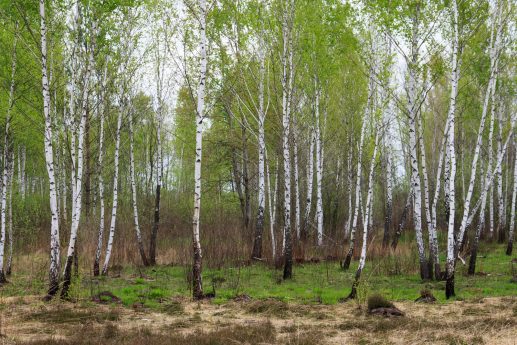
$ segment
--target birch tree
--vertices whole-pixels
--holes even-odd
[[[506,255],[511,256],[512,254],[514,237],[515,229],[516,207],[517,197],[517,156],[514,159],[514,176],[513,187],[510,217],[510,221],[508,237],[508,242],[506,251]],[[517,135],[514,135],[514,145],[517,153]]]
[[[259,84],[258,107],[258,207],[254,241],[252,253],[252,258],[262,258],[262,239],[264,226],[265,202],[265,131],[264,124],[265,120],[264,97],[265,65],[265,58],[266,54],[265,49],[265,43],[262,31],[259,40],[259,49],[258,56],[260,65],[259,70]],[[275,256],[274,233],[273,229],[271,232],[273,244],[273,259]],[[270,186],[269,181],[269,171],[268,174],[268,186]],[[263,25],[261,20],[261,22],[261,32]]]
[[[134,110],[132,106],[129,112],[129,126],[130,148],[130,178],[132,198],[133,214],[133,221],[135,229],[137,243],[142,262],[144,266],[148,266],[149,264],[147,257],[145,253],[143,241],[140,227],[138,214],[137,195],[135,175],[135,169],[134,146],[134,131],[133,126],[134,116]]]
[[[44,136],[45,158],[46,168],[49,181],[49,195],[51,218],[50,249],[49,289],[46,299],[51,299],[57,292],[59,288],[60,251],[59,244],[59,222],[57,205],[56,181],[55,176],[53,150],[53,139],[52,122],[50,112],[50,100],[47,64],[47,30],[45,10],[45,0],[39,0],[40,29],[41,49],[42,96],[43,94],[43,109],[45,121],[45,131]]]
[[[200,11],[199,15],[200,33],[199,50],[200,54],[199,58],[200,70],[199,82],[197,90],[196,132],[196,155],[194,169],[194,203],[193,226],[193,297],[198,300],[203,298],[202,277],[202,255],[200,239],[200,218],[201,196],[201,175],[202,145],[203,125],[205,106],[205,97],[206,75],[207,64],[206,47],[207,42],[206,35],[206,25],[207,7],[206,0],[199,0]]]
[[[103,265],[102,271],[102,275],[108,275],[108,269],[112,251],[114,238],[116,225],[117,211],[118,207],[119,169],[119,156],[121,137],[122,115],[122,111],[127,110],[126,105],[127,100],[123,98],[126,96],[122,94],[122,105],[120,109],[118,109],[117,121],[116,134],[116,138],[114,158],[113,192],[113,198],[111,214],[111,220],[110,224],[108,242],[107,242],[105,258]]]
[[[282,144],[284,172],[284,241],[285,245],[284,258],[284,266],[283,279],[290,279],[292,276],[292,248],[291,225],[291,174],[290,151],[289,139],[290,135],[290,97],[289,95],[292,90],[293,64],[292,37],[292,23],[294,8],[294,0],[285,0],[283,4],[282,27],[283,45],[282,62],[283,66],[282,85]]]
[[[374,181],[373,181],[376,162],[378,149],[378,145],[380,133],[380,131],[377,127],[375,130],[376,134],[375,135],[374,149],[370,164],[370,170],[368,180],[368,184],[367,197],[365,209],[366,210],[363,223],[363,237],[362,241],[361,254],[360,258],[359,265],[355,274],[354,282],[348,299],[355,299],[357,295],[357,288],[359,284],[362,271],[364,268],[366,260],[367,246],[368,239],[369,227],[370,212],[372,212],[371,206],[373,195],[373,185]]]
[[[99,124],[99,140],[97,164],[98,170],[98,187],[99,209],[99,225],[97,239],[97,243],[94,260],[93,271],[94,276],[98,276],[100,272],[99,268],[104,236],[105,218],[104,184],[103,171],[102,172],[104,153],[104,127],[106,104],[106,88],[108,64],[109,60],[108,59],[104,68],[104,73],[102,79],[102,86],[100,92],[99,106],[98,110]]]
[[[364,112],[361,129],[357,162],[355,189],[355,198],[354,211],[352,221],[352,226],[350,232],[349,248],[345,258],[341,265],[344,270],[348,270],[353,255],[355,244],[355,234],[357,226],[359,214],[361,198],[361,184],[362,162],[363,148],[367,125],[371,117],[371,109],[370,109],[374,92],[374,71],[370,66],[367,102]]]
[[[7,282],[4,270],[4,259],[6,235],[6,218],[7,198],[9,186],[9,179],[11,159],[10,151],[12,150],[10,140],[10,131],[12,111],[15,100],[14,90],[15,92],[15,81],[17,62],[16,58],[17,40],[17,34],[18,24],[15,24],[16,27],[13,42],[13,48],[11,56],[11,78],[9,92],[9,97],[6,117],[5,122],[3,156],[2,188],[1,189],[1,214],[0,225],[1,229],[0,240],[0,285]],[[10,236],[10,253],[12,253],[12,230]],[[8,258],[8,265],[7,274],[10,274],[10,261]],[[9,199],[11,198],[9,192]]]
[[[69,242],[66,261],[63,276],[63,285],[61,293],[61,297],[67,297],[69,288],[71,281],[71,273],[74,256],[76,253],[76,243],[81,214],[82,202],[83,175],[84,165],[85,128],[88,115],[88,104],[91,72],[94,64],[94,54],[95,44],[94,42],[97,29],[94,20],[91,32],[91,40],[86,52],[86,64],[83,82],[83,88],[81,112],[81,117],[79,127],[77,151],[77,161],[72,161],[72,166],[76,166],[77,170],[73,176],[76,179],[72,181],[73,185],[72,216],[71,232]],[[75,152],[76,148],[72,145],[72,151]]]

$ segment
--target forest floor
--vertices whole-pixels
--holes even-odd
[[[466,276],[466,267],[459,263],[456,275],[456,298],[447,301],[444,297],[444,281],[423,282],[417,274],[416,258],[390,255],[367,262],[356,300],[340,303],[341,299],[349,294],[356,263],[345,273],[334,260],[295,264],[293,280],[281,281],[281,272],[261,263],[250,265],[246,263],[233,267],[204,269],[204,292],[215,292],[216,298],[197,303],[190,300],[190,266],[171,265],[142,268],[133,266],[112,268],[109,277],[93,277],[82,274],[75,278],[70,294],[72,302],[57,299],[49,303],[42,301],[46,287],[46,263],[43,255],[34,255],[18,258],[14,267],[20,267],[0,289],[0,344],[197,344],[440,344],[517,344],[517,259],[505,256],[503,246],[492,245],[482,248],[477,264],[478,272],[475,276]],[[395,304],[406,316],[389,318],[369,315],[366,306],[367,297],[378,292]],[[432,304],[414,303],[423,288],[431,292],[438,300]]]

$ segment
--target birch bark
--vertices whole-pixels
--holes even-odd
[[[124,104],[118,111],[117,122],[116,137],[115,150],[114,165],[113,188],[113,198],[109,236],[106,251],[105,259],[103,265],[102,271],[102,275],[107,275],[110,259],[112,252],[113,242],[115,233],[117,212],[118,206],[118,192],[119,164],[119,156],[121,136],[122,115],[122,111],[126,108],[126,100],[123,100]]]
[[[514,179],[512,197],[511,210],[510,225],[509,230],[508,243],[506,251],[506,255],[512,256],[514,238],[515,228],[516,208],[517,208],[516,204],[517,200],[517,154],[514,158]],[[514,135],[514,146],[517,153],[517,135]]]
[[[1,226],[0,243],[0,285],[7,282],[4,270],[4,258],[6,234],[6,215],[7,199],[11,159],[10,137],[11,113],[14,103],[15,79],[17,63],[16,59],[17,35],[18,26],[16,25],[15,33],[13,41],[13,49],[11,57],[11,80],[10,84],[8,106],[6,115],[4,135],[3,158],[2,188],[1,191],[1,218],[0,222]],[[12,232],[10,235],[10,251],[12,251]],[[10,262],[8,258],[8,267],[10,266]],[[8,269],[7,274],[10,274],[10,269]]]
[[[360,260],[358,268],[355,274],[355,278],[350,295],[347,297],[350,299],[356,298],[357,294],[357,288],[359,284],[362,271],[365,265],[368,237],[369,230],[370,226],[369,221],[372,210],[371,207],[373,195],[373,180],[375,168],[375,163],[377,158],[378,146],[380,132],[377,127],[376,131],[374,149],[373,155],[371,159],[369,176],[368,179],[368,187],[366,205],[366,213],[364,218],[363,227],[363,236]]]
[[[264,101],[264,90],[265,68],[265,46],[262,34],[260,38],[259,53],[260,66],[259,75],[259,97],[258,120],[258,207],[254,241],[252,253],[252,258],[262,258],[262,240],[264,225],[265,201],[265,133],[264,124],[265,120]],[[272,239],[274,239],[274,231],[271,231]],[[276,248],[273,249],[273,259],[275,256],[275,252]],[[269,171],[268,173],[268,187],[269,185]]]
[[[133,221],[135,229],[138,248],[144,267],[149,265],[145,252],[139,222],[138,212],[137,197],[136,183],[135,178],[135,169],[134,146],[134,140],[133,117],[134,110],[132,106],[129,112],[129,125],[130,147],[130,179],[132,196],[133,216]]]
[[[47,299],[51,299],[57,292],[59,288],[59,273],[60,261],[59,257],[60,253],[59,242],[59,223],[57,205],[57,199],[55,173],[54,167],[52,124],[50,113],[50,100],[47,65],[47,33],[45,9],[45,0],[39,0],[40,27],[41,51],[42,86],[43,102],[43,106],[45,121],[45,127],[44,140],[46,168],[49,180],[49,196],[51,216],[50,257],[49,282],[49,287]]]
[[[207,9],[206,0],[199,0],[200,10],[200,37],[199,48],[200,54],[199,58],[200,68],[200,74],[197,92],[196,132],[196,154],[194,170],[194,181],[195,185],[194,192],[193,236],[193,297],[198,300],[203,298],[202,278],[201,274],[202,270],[202,255],[200,239],[200,218],[201,196],[201,171],[203,122],[205,107],[205,97],[206,75],[207,64],[206,47],[206,23]]]

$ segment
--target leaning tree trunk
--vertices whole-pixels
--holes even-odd
[[[105,259],[103,265],[102,271],[102,275],[107,275],[108,271],[109,263],[112,252],[113,243],[115,231],[118,203],[118,188],[119,166],[119,158],[122,117],[122,109],[127,109],[126,107],[122,107],[118,112],[116,135],[114,166],[113,189],[113,198],[109,236],[106,251]]]
[[[354,210],[350,232],[349,248],[345,258],[341,265],[344,270],[348,270],[353,255],[355,244],[355,235],[357,226],[360,207],[361,195],[361,182],[362,162],[362,158],[365,134],[367,125],[370,118],[370,107],[371,107],[374,88],[373,82],[374,82],[373,70],[370,68],[370,73],[368,89],[368,98],[362,123],[357,162],[356,182],[355,191],[355,201]]]
[[[145,253],[143,241],[140,228],[138,215],[137,194],[135,176],[134,148],[134,141],[133,118],[133,110],[132,106],[129,112],[130,113],[128,122],[129,122],[130,151],[130,178],[132,197],[133,214],[133,218],[136,236],[137,243],[142,262],[144,266],[148,266],[149,262]]]
[[[83,174],[84,160],[84,154],[85,134],[86,124],[88,113],[87,107],[88,105],[89,87],[91,71],[94,63],[94,50],[95,45],[94,43],[88,47],[88,60],[86,64],[86,69],[84,77],[81,114],[81,118],[79,128],[77,152],[77,164],[72,161],[72,165],[76,164],[77,169],[73,183],[75,193],[75,197],[72,204],[73,208],[71,231],[68,248],[66,261],[64,271],[63,285],[61,293],[62,298],[68,297],[68,293],[71,282],[71,275],[74,256],[77,257],[76,248],[76,243],[81,213],[82,201]],[[92,28],[94,35],[96,34],[95,21]],[[72,151],[75,151],[75,147],[72,147]]]
[[[476,145],[472,162],[471,175],[466,198],[464,202],[464,210],[460,228],[456,237],[456,246],[458,251],[461,247],[463,240],[465,231],[467,227],[468,216],[470,212],[470,205],[475,184],[477,164],[478,161],[483,139],[483,133],[490,99],[493,95],[493,90],[496,87],[499,44],[501,27],[499,25],[496,30],[495,39],[492,37],[490,57],[490,74],[487,88],[485,94]],[[491,171],[492,163],[492,153],[491,144],[492,128],[489,134],[489,146],[488,150],[489,160],[487,171]],[[493,127],[492,122],[489,127]]]
[[[56,183],[54,166],[53,149],[52,121],[50,114],[50,102],[49,85],[47,73],[47,33],[45,13],[45,0],[39,0],[39,7],[40,18],[41,54],[42,86],[43,102],[43,106],[45,121],[44,143],[46,168],[49,180],[49,193],[51,217],[50,255],[49,284],[48,296],[47,299],[51,299],[57,292],[59,288],[60,247],[59,246],[59,223],[57,205]]]
[[[379,129],[376,129],[376,133],[375,140],[373,156],[372,156],[368,181],[368,188],[366,206],[366,212],[364,217],[363,228],[363,239],[360,259],[358,268],[355,275],[355,278],[350,295],[349,294],[348,299],[352,299],[356,298],[357,294],[357,288],[359,284],[361,273],[364,268],[365,264],[367,247],[369,228],[369,221],[370,215],[372,211],[371,206],[373,195],[373,179],[375,167],[375,163],[377,156],[379,136]]]
[[[202,255],[200,239],[200,218],[201,196],[201,173],[202,151],[202,144],[203,124],[205,105],[206,67],[207,69],[206,44],[206,17],[207,15],[206,0],[199,0],[200,8],[200,42],[199,44],[200,56],[199,60],[200,64],[200,75],[197,93],[196,131],[196,154],[194,170],[194,181],[195,185],[194,194],[193,234],[193,298],[198,300],[203,298],[202,277]]]

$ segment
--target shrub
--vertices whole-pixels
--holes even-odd
[[[375,294],[368,297],[368,311],[370,311],[377,308],[392,308],[395,306],[383,296],[379,294]]]

